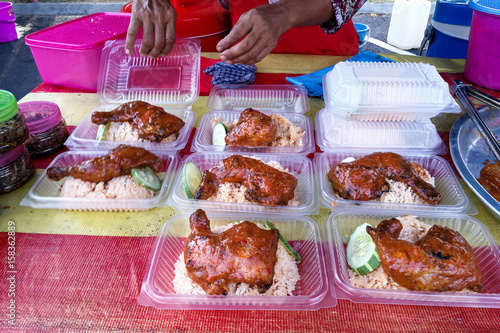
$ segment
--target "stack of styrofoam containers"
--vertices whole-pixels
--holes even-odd
[[[125,40],[108,41],[103,49],[101,58],[98,85],[98,97],[103,104],[92,110],[76,128],[65,143],[70,151],[57,156],[50,166],[55,167],[70,166],[91,158],[104,155],[120,144],[132,145],[144,148],[154,153],[162,159],[162,168],[160,174],[162,185],[161,190],[151,199],[115,199],[65,198],[59,197],[59,188],[64,180],[56,182],[49,179],[45,172],[37,181],[21,204],[39,208],[51,208],[75,210],[145,210],[161,206],[167,206],[167,198],[180,158],[177,152],[186,146],[196,118],[191,108],[199,94],[200,48],[199,41],[178,39],[169,56],[152,59],[140,56],[139,51],[141,41],[137,41],[131,55],[125,54]],[[162,107],[169,113],[181,118],[185,123],[175,141],[167,143],[102,141],[96,139],[98,125],[91,122],[91,116],[94,111],[110,111],[122,104],[138,100]]]
[[[323,152],[315,155],[314,164],[323,206],[332,209],[332,214],[323,222],[328,236],[327,267],[331,290],[336,290],[337,297],[357,302],[377,303],[500,307],[500,280],[495,276],[500,268],[500,253],[486,227],[479,221],[467,215],[475,213],[475,207],[471,203],[448,162],[436,154],[444,152],[443,144],[430,118],[442,113],[460,113],[459,108],[450,94],[448,84],[443,81],[434,67],[420,63],[387,63],[347,62],[337,64],[323,79],[323,85],[326,107],[317,114],[315,123],[317,143]],[[345,254],[345,244],[356,227],[366,222],[374,226],[383,220],[403,215],[413,215],[426,223],[443,225],[458,231],[473,247],[483,274],[483,290],[486,294],[463,294],[436,292],[422,292],[406,290],[384,290],[354,287],[350,283]],[[440,205],[389,203],[340,199],[335,195],[326,175],[330,169],[348,157],[358,158],[374,152],[396,152],[412,162],[417,162],[430,172],[435,179],[435,187],[444,196]]]
[[[298,206],[264,206],[256,204],[223,202],[191,199],[187,197],[182,184],[182,176],[175,178],[169,203],[184,214],[172,218],[165,223],[161,230],[152,252],[138,300],[139,304],[165,309],[231,309],[310,310],[335,306],[337,300],[329,292],[323,250],[318,225],[306,215],[315,214],[319,211],[319,201],[313,175],[313,166],[311,160],[306,156],[315,150],[312,121],[303,114],[309,110],[309,103],[306,91],[303,86],[283,85],[221,85],[212,88],[207,104],[209,110],[201,119],[193,140],[192,149],[194,153],[186,157],[180,165],[179,170],[188,162],[193,162],[203,171],[211,168],[220,161],[234,154],[258,157],[265,162],[276,161],[294,175],[298,180],[296,195],[298,200]],[[183,250],[184,239],[189,235],[189,215],[199,208],[206,212],[212,227],[246,220],[261,224],[267,219],[272,222],[291,245],[303,257],[298,266],[300,277],[293,296],[253,296],[183,295],[175,294],[173,290],[174,265]],[[214,120],[234,122],[245,108],[253,108],[268,114],[279,114],[300,126],[305,133],[302,147],[278,147],[242,148],[211,145]]]

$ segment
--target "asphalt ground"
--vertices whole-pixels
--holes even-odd
[[[10,91],[19,100],[39,85],[42,81],[29,47],[25,43],[24,37],[33,32],[86,15],[98,12],[119,12],[121,8],[125,3],[101,3],[97,4],[81,3],[17,3],[12,6],[16,16],[16,28],[18,35],[18,39],[10,42],[0,43],[0,89]],[[390,46],[386,44],[387,34],[391,17],[392,3],[367,3],[353,18],[353,22],[367,24],[370,28],[370,35],[374,43],[369,42],[363,47],[363,51],[370,51],[376,53],[399,53],[398,49],[392,51]],[[418,48],[406,51],[415,55],[419,54]]]

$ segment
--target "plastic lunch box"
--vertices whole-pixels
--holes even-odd
[[[244,156],[254,156],[261,159],[265,162],[274,161],[278,162],[298,179],[296,194],[299,203],[298,206],[264,206],[252,203],[235,203],[203,200],[191,199],[186,196],[182,183],[182,176],[179,174],[175,179],[169,200],[169,204],[174,208],[180,211],[193,211],[199,208],[203,209],[208,212],[213,211],[221,212],[234,211],[249,213],[288,214],[306,215],[311,214],[315,214],[319,212],[319,204],[316,187],[313,177],[312,162],[304,156],[294,155],[249,154],[245,153]],[[218,162],[232,155],[228,153],[221,153],[209,152],[205,153],[197,152],[188,156],[179,167],[179,171],[182,172],[183,166],[188,162],[192,162],[198,166],[202,172],[213,167]]]
[[[233,296],[211,295],[191,295],[175,294],[173,287],[174,265],[183,251],[185,239],[190,234],[189,221],[190,214],[173,216],[161,228],[150,255],[138,300],[139,305],[153,306],[160,309],[187,309],[248,310],[314,310],[324,307],[332,307],[336,305],[335,291],[328,293],[328,284],[326,278],[323,254],[317,223],[304,216],[271,217],[261,214],[245,216],[241,214],[213,215],[207,213],[212,227],[245,220],[263,224],[266,218],[271,221],[290,244],[301,256],[302,260],[298,265],[300,277],[293,296]]]
[[[200,47],[197,40],[178,39],[168,57],[159,57],[155,59],[139,56],[140,41],[136,42],[133,53],[129,56],[125,52],[123,40],[109,41],[103,50],[99,76],[98,97],[104,104],[92,110],[89,114],[76,128],[65,143],[71,149],[110,149],[124,143],[145,148],[150,150],[177,151],[185,147],[197,116],[191,109],[191,105],[195,102],[199,94]],[[110,111],[124,103],[138,100],[144,101],[162,107],[168,112],[181,118],[185,123],[176,141],[166,143],[136,142],[98,141],[96,137],[98,125],[91,122],[91,116],[94,111]]]
[[[31,51],[43,81],[47,83],[67,87],[92,91],[96,91],[102,50],[106,41],[112,39],[125,38],[131,15],[118,13],[95,13],[49,27],[26,36],[25,40]]]
[[[354,207],[364,209],[377,209],[381,208],[390,209],[404,209],[418,211],[426,211],[456,213],[464,213],[477,214],[477,212],[464,191],[448,162],[439,156],[403,155],[408,161],[417,163],[424,167],[435,179],[435,188],[442,194],[443,200],[439,205],[419,204],[385,203],[374,201],[349,200],[335,197],[331,184],[326,177],[331,168],[339,163],[347,157],[359,158],[369,154],[368,152],[364,153],[342,151],[344,152],[315,154],[314,161],[314,166],[320,192],[321,192],[321,204],[325,207],[332,209],[347,207]]]
[[[161,189],[155,197],[148,199],[113,199],[91,198],[75,198],[59,197],[60,189],[65,180],[55,181],[49,179],[46,170],[44,172],[34,184],[20,204],[22,206],[29,206],[35,208],[51,208],[68,210],[89,211],[135,211],[146,210],[160,206],[165,206],[164,203],[169,193],[172,180],[175,174],[175,170],[179,162],[179,157],[173,153],[159,152],[154,152],[162,161],[162,168],[159,175],[162,183]],[[48,167],[63,167],[70,166],[95,157],[104,155],[108,152],[100,151],[85,151],[70,151],[58,155]]]
[[[445,213],[443,214],[409,211],[402,211],[388,210],[381,213],[372,209],[364,211],[340,211],[331,214],[324,222],[328,235],[328,240],[326,252],[327,269],[331,290],[336,290],[336,297],[362,303],[425,305],[438,306],[475,307],[500,308],[500,251],[487,229],[481,222],[467,215]],[[389,290],[353,287],[349,282],[348,271],[345,253],[345,246],[351,234],[357,226],[367,222],[374,226],[383,220],[404,215],[415,215],[420,221],[432,225],[438,224],[448,227],[460,233],[473,248],[482,274],[482,293],[429,292],[406,290]]]
[[[207,103],[207,107],[211,110],[204,115],[201,119],[193,140],[192,151],[242,151],[258,153],[270,153],[275,154],[288,153],[305,155],[315,151],[312,121],[303,114],[309,110],[309,104],[306,90],[303,86],[291,85],[217,85],[211,89]],[[248,108],[252,108],[267,114],[279,114],[300,127],[305,133],[303,137],[303,145],[295,147],[233,147],[212,145],[212,133],[215,119],[224,122],[236,122],[241,112]]]

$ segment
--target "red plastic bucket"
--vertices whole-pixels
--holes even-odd
[[[0,42],[9,42],[18,39],[17,32],[15,26],[15,22],[16,18],[15,14],[12,9],[12,3],[8,2],[0,2]]]
[[[471,0],[469,4],[473,11],[469,40],[469,43],[464,74],[469,81],[489,89],[500,90],[500,66],[497,65],[500,61],[500,1],[496,0]]]

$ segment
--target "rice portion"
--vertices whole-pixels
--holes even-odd
[[[355,287],[365,288],[386,289],[408,290],[408,289],[397,284],[384,270],[381,263],[375,270],[365,275],[359,275],[348,267],[347,265],[349,278],[351,285]],[[432,226],[422,222],[417,219],[416,216],[405,215],[401,217],[397,217],[403,225],[398,239],[405,240],[413,243],[425,235]],[[468,288],[458,292],[463,293],[476,293]]]
[[[245,194],[248,189],[244,185],[240,184],[232,183],[222,183],[217,189],[216,193],[206,200],[212,201],[216,201],[236,203],[246,203],[255,204],[245,198]],[[280,171],[290,173],[287,168],[283,168],[277,161],[270,161],[266,163],[266,164]],[[299,201],[297,198],[297,187],[294,193],[294,199],[289,200],[287,206],[299,206]],[[258,160],[262,160],[260,158],[252,156],[247,156]]]
[[[132,126],[129,122],[110,122],[109,124],[108,131],[106,137],[106,141],[112,141],[135,142],[151,142],[148,140],[146,140],[139,137],[139,131]],[[177,138],[177,134],[173,134],[160,141],[166,143],[175,141]]]
[[[299,272],[295,258],[288,252],[280,242],[278,242],[275,267],[272,286],[264,293],[259,293],[257,286],[252,286],[245,283],[232,283],[228,284],[229,290],[228,295],[264,296],[285,296],[292,295],[296,285],[300,278]],[[206,295],[205,291],[189,277],[185,266],[183,253],[182,252],[174,265],[174,274],[173,285],[175,293],[180,294],[193,294]],[[234,223],[229,225],[216,227],[211,231],[218,234],[239,223]],[[262,224],[257,226],[263,228]]]
[[[69,176],[63,184],[59,196],[62,197],[85,198],[116,199],[147,199],[155,197],[155,192],[142,186],[130,175],[126,175],[124,176],[116,177],[109,181],[105,182],[90,182]]]
[[[275,114],[271,114],[270,116],[277,126],[277,131],[276,136],[271,145],[275,147],[282,147],[303,146],[303,137],[305,133],[298,125],[293,123],[286,118],[280,115]],[[229,132],[235,127],[238,120],[232,122],[227,121],[223,122]],[[211,120],[211,124],[212,128],[220,121],[220,117],[216,117]]]

